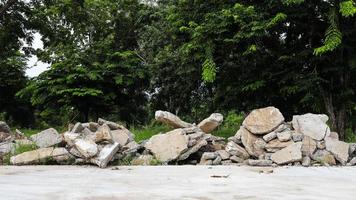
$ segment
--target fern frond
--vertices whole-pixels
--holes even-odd
[[[325,36],[324,45],[315,49],[313,54],[319,56],[323,54],[334,50],[341,44],[342,40],[342,34],[338,27],[338,21],[337,16],[335,10],[332,10],[329,15],[329,24],[330,24],[325,34]]]
[[[216,65],[212,58],[207,58],[202,65],[202,78],[204,82],[213,82],[215,80],[216,76]]]
[[[356,6],[354,1],[352,0],[348,0],[346,1],[340,2],[340,10],[339,10],[342,16],[347,17],[354,16],[354,15],[356,12]]]

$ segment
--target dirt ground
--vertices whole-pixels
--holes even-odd
[[[242,200],[272,200],[276,199],[291,200],[297,199],[308,200],[356,200],[356,167],[335,167],[331,168],[325,167],[312,168],[294,167],[266,168],[227,166],[144,166],[130,166],[101,169],[90,166],[0,166],[0,199],[7,200],[48,200],[71,200],[75,199],[84,200],[128,200],[132,199],[145,200],[227,200],[231,199]]]

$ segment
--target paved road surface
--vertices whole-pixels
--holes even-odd
[[[174,166],[120,167],[114,170],[112,168],[102,169],[90,166],[24,166],[20,167],[10,166],[0,166],[0,200],[7,200],[96,200],[185,200],[227,200],[231,199],[242,200],[273,200],[277,199],[290,200],[356,200],[356,167],[330,168],[323,167],[315,168],[291,167],[275,168],[271,174],[271,168],[259,168],[228,166]]]

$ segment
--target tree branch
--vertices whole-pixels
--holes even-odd
[[[18,1],[16,0],[8,0],[4,5],[4,6],[0,8],[0,17],[5,13],[7,9],[8,9]]]

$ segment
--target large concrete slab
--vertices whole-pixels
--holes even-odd
[[[273,169],[268,168],[224,166],[136,166],[118,167],[117,171],[111,168],[103,169],[90,166],[0,166],[0,199],[13,200],[41,200],[45,199],[54,200],[114,200],[119,199],[129,200],[133,199],[144,200],[211,200],[215,199],[258,200],[294,200],[298,199],[309,200],[333,200],[337,199],[348,200],[355,199],[356,167],[329,168],[325,167],[313,168],[291,167],[275,168],[273,173],[259,173],[263,169]],[[211,176],[229,176],[226,178],[215,178]]]

